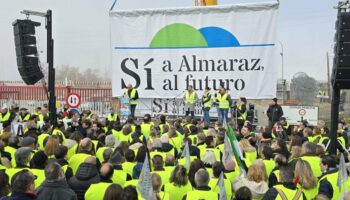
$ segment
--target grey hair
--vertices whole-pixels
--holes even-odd
[[[209,180],[210,179],[209,174],[205,169],[202,168],[198,170],[195,174],[195,181],[196,187],[208,186]]]
[[[114,147],[115,145],[115,137],[112,135],[107,135],[105,139],[105,146],[110,147]]]
[[[27,165],[29,162],[31,157],[32,151],[33,150],[29,147],[20,147],[22,148],[17,149],[15,153],[15,157],[16,165],[23,166],[27,166]]]
[[[313,143],[309,142],[305,142],[304,144],[303,142],[302,149],[305,151],[302,153],[307,154],[315,155],[316,153],[316,147],[317,145]]]

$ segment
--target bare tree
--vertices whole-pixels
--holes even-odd
[[[316,80],[305,73],[301,72],[299,72],[294,75],[291,81],[290,90],[291,88],[291,94],[293,98],[299,100],[302,105],[312,105],[316,97],[318,89],[318,85]]]

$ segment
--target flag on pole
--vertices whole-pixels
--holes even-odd
[[[231,161],[232,161],[232,157],[234,156],[233,153],[232,148],[228,137],[225,133],[224,142],[224,150],[223,155],[222,162],[227,164],[228,163]]]
[[[219,200],[227,200],[227,198],[224,182],[224,175],[222,171],[221,173],[218,180],[217,186],[219,187],[220,191],[219,196]]]
[[[245,168],[242,162],[242,160],[244,160],[243,154],[239,144],[231,126],[228,123],[227,125],[228,137],[231,144],[232,150],[235,157],[236,161],[238,165],[241,170],[244,170]]]
[[[339,168],[337,182],[337,187],[338,185],[340,192],[341,190],[348,178],[347,172],[346,165],[345,161],[344,156],[342,153],[340,159]]]
[[[153,200],[153,192],[152,179],[149,164],[148,158],[148,154],[146,154],[142,169],[138,182],[137,188],[141,194],[142,197],[146,200]]]
[[[181,158],[185,158],[185,167],[188,171],[190,167],[190,161],[191,163],[190,158],[190,152],[188,142],[186,142],[185,146],[182,153]]]

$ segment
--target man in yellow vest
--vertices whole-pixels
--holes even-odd
[[[7,124],[11,123],[11,122],[13,118],[13,114],[11,113],[6,105],[5,105],[1,108],[0,113],[0,123]]]
[[[208,186],[210,179],[209,173],[204,169],[202,168],[195,173],[195,180],[196,188],[192,191],[187,192],[187,193],[183,198],[183,200],[187,200],[185,199],[192,200],[212,200],[219,199],[219,197],[218,193],[211,191],[213,189]]]
[[[341,195],[341,190],[345,190],[344,189],[337,186],[339,170],[336,167],[337,164],[335,160],[332,156],[328,155],[325,155],[321,157],[321,159],[320,166],[323,172],[321,177],[319,177],[319,190],[318,194],[321,194],[326,196],[330,199],[339,199]]]
[[[128,98],[129,98],[130,110],[131,116],[134,117],[135,115],[136,105],[137,107],[139,97],[137,89],[131,86],[133,85],[129,84],[128,84],[127,88],[124,89],[124,96]]]
[[[301,189],[299,189],[294,185],[293,181],[294,177],[294,173],[292,167],[290,166],[283,166],[278,170],[280,170],[279,175],[279,184],[275,185],[268,190],[263,198],[263,200],[271,200],[280,199],[285,200],[289,199],[298,200],[306,200],[306,198],[304,194]]]
[[[30,113],[29,113],[27,108],[22,108],[21,107],[20,112],[18,116],[20,118],[18,118],[20,122],[22,122],[29,121],[31,116]]]
[[[223,87],[220,88],[220,93],[217,94],[216,98],[216,102],[217,102],[219,106],[218,119],[219,123],[228,123],[228,113],[232,102],[231,99],[230,95],[227,93],[225,88]]]
[[[194,119],[195,103],[196,105],[197,99],[197,95],[195,91],[193,89],[192,85],[189,85],[184,95],[183,100],[185,104],[185,116],[189,116],[189,114],[191,114],[191,118]]]
[[[36,193],[38,197],[38,199],[46,199],[49,197],[54,197],[60,199],[77,199],[77,197],[75,193],[69,186],[66,181],[64,172],[60,165],[56,162],[49,162],[45,168],[45,181],[36,189]]]
[[[119,122],[120,120],[118,115],[115,111],[115,108],[111,108],[111,112],[110,113],[107,117],[107,121],[108,123],[112,123]]]
[[[206,124],[210,124],[210,119],[209,112],[211,107],[212,101],[211,97],[210,88],[208,87],[206,87],[204,93],[202,97],[202,104],[204,115],[203,114],[204,121]]]
[[[102,165],[100,169],[100,182],[98,183],[91,184],[85,194],[85,200],[96,200],[100,199],[102,200],[108,187],[113,183],[112,179],[114,172],[113,166],[111,164],[107,163],[106,163]]]

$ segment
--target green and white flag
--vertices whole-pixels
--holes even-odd
[[[244,160],[243,154],[239,144],[237,138],[236,138],[232,128],[228,123],[227,125],[228,137],[230,141],[233,153],[235,157],[237,163],[240,169],[243,170],[245,169],[243,164],[242,161],[243,160]]]

